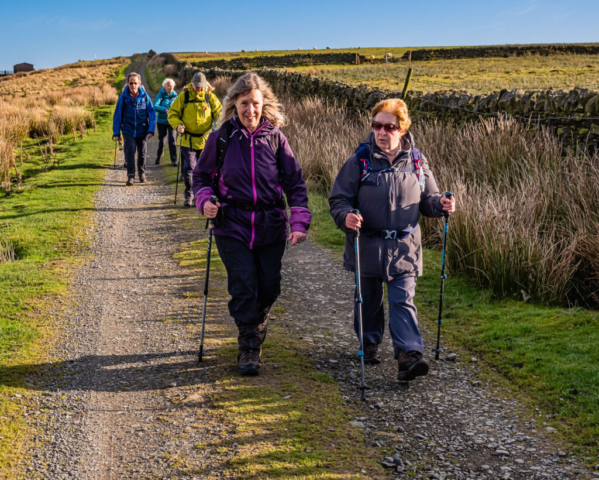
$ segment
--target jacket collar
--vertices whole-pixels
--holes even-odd
[[[145,90],[143,86],[140,86],[139,89],[137,98],[134,100],[140,99],[146,96],[146,94]],[[133,99],[133,96],[128,86],[126,86],[124,92],[125,95],[132,99]]]
[[[401,149],[391,163],[393,163],[399,158],[406,154],[410,154],[414,146],[414,141],[413,136],[409,130],[401,139]],[[387,155],[380,149],[376,143],[374,132],[370,132],[366,141],[370,147],[371,154],[380,158],[383,158],[388,161]]]
[[[262,117],[260,126],[255,134],[257,136],[266,136],[274,134],[279,128],[272,125],[272,123]],[[249,130],[242,124],[238,117],[232,117],[230,121],[234,127],[248,137],[250,136]]]

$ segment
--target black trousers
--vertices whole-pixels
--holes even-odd
[[[135,177],[135,155],[137,150],[137,162],[138,172],[140,177],[145,172],[147,152],[147,143],[146,136],[138,137],[134,137],[123,133],[124,143],[124,151],[127,167],[127,173],[128,177]]]
[[[219,253],[228,274],[228,290],[231,297],[229,304],[229,311],[240,330],[244,327],[255,327],[264,323],[271,308],[280,294],[282,258],[285,251],[286,241],[282,241],[268,246],[250,249],[245,243],[233,238],[219,235],[215,237]]]
[[[157,123],[159,139],[157,154],[156,159],[159,162],[162,157],[164,148],[164,144],[165,136],[167,140],[171,163],[176,163],[176,132],[169,124],[163,124]]]

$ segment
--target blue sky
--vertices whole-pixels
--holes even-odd
[[[32,62],[36,68],[48,68],[83,59],[104,58],[149,51],[217,51],[262,50],[337,47],[485,45],[515,43],[542,43],[599,42],[599,0],[579,0],[574,4],[560,0],[507,0],[491,2],[483,0],[355,1],[305,0],[301,2],[254,1],[174,2],[149,0],[142,2],[39,0],[20,2],[1,0],[2,26],[0,30],[0,70],[11,69],[15,63]]]

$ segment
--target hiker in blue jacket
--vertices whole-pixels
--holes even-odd
[[[171,166],[177,166],[176,157],[176,132],[168,122],[168,115],[171,105],[177,97],[175,90],[175,81],[167,77],[162,84],[163,88],[159,92],[154,101],[154,107],[157,113],[157,122],[159,141],[156,159],[155,161],[156,165],[160,164],[161,158],[163,153],[165,136],[167,140],[170,156]]]
[[[156,117],[155,110],[151,101],[145,90],[141,85],[141,78],[139,74],[132,72],[127,77],[127,85],[117,102],[113,119],[113,140],[120,142],[122,133],[124,141],[124,151],[128,174],[127,186],[132,186],[135,175],[135,154],[137,150],[137,163],[140,183],[146,183],[145,169],[147,150],[147,140],[153,136],[156,126]]]

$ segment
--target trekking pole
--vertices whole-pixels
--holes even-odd
[[[442,321],[443,293],[444,295],[444,283],[446,278],[445,269],[446,259],[447,237],[450,212],[444,212],[444,217],[445,219],[444,224],[443,247],[442,254],[441,281],[439,305],[438,324],[437,341],[435,350],[435,360],[439,360],[440,346],[440,337]],[[447,192],[443,195],[450,200],[454,197],[451,192]]]
[[[182,135],[178,132],[178,137],[179,141],[177,147],[177,165],[176,186],[174,202],[175,206],[177,202],[177,197],[179,178],[179,170],[181,162],[181,141]]]
[[[214,220],[210,219],[208,224],[209,234],[208,239],[207,256],[205,280],[203,306],[202,319],[200,343],[198,363],[202,362],[203,358],[204,335],[207,303],[209,279],[210,263],[212,242],[213,234]],[[218,201],[218,199],[214,194],[209,201],[215,205]]]
[[[116,161],[117,157],[118,143],[119,142],[115,141],[115,148],[114,159],[114,163],[113,168],[116,169]]]
[[[354,240],[355,259],[356,267],[355,271],[356,287],[356,297],[355,301],[358,303],[358,312],[359,336],[360,348],[358,353],[360,358],[361,370],[361,381],[359,389],[361,390],[361,400],[365,402],[366,398],[365,390],[368,388],[365,384],[365,378],[363,332],[363,328],[362,307],[363,301],[361,293],[360,272],[359,244],[360,228],[356,228]],[[351,212],[355,215],[359,216],[360,212],[356,209]]]

